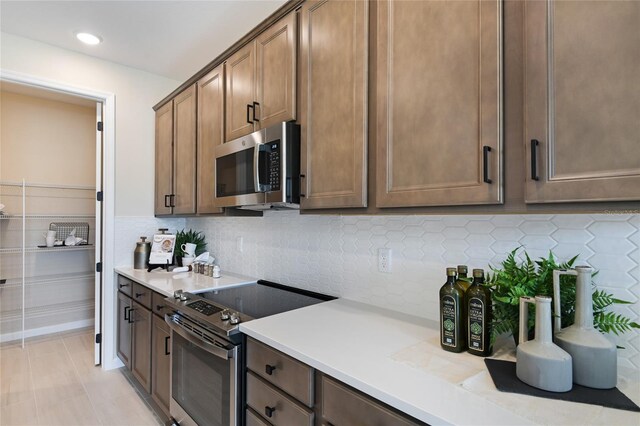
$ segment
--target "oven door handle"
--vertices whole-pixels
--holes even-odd
[[[194,345],[209,353],[225,360],[233,359],[233,350],[228,350],[202,340],[200,337],[176,323],[172,319],[171,315],[165,313],[165,321],[172,331],[174,331]]]

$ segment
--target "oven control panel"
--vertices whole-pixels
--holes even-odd
[[[207,316],[209,316],[215,313],[222,311],[222,309],[207,302],[203,300],[197,300],[197,301],[189,303],[186,306],[195,310]]]

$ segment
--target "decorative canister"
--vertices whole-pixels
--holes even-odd
[[[146,236],[140,236],[141,241],[136,242],[136,247],[134,251],[134,269],[146,269],[148,266],[149,259],[151,248],[151,243],[146,241]]]

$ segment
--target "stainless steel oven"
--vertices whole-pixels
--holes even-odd
[[[226,426],[238,424],[239,396],[238,388],[240,380],[239,360],[240,356],[240,345],[234,344],[214,333],[198,321],[175,312],[165,315],[165,320],[171,329],[171,376],[170,385],[171,391],[170,412],[174,422],[182,426]]]
[[[219,207],[237,207],[246,209],[261,210],[273,208],[299,208],[300,194],[300,126],[292,122],[283,122],[215,147],[215,205]]]

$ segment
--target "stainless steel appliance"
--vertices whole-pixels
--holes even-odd
[[[292,122],[284,122],[255,132],[224,144],[218,145],[215,149],[216,163],[215,186],[215,204],[219,207],[236,207],[249,210],[257,210],[299,208],[300,196],[300,126]]]
[[[243,347],[245,338],[238,328],[240,323],[333,299],[332,297],[261,280],[254,284],[196,295],[179,291],[172,297],[165,299],[172,312],[165,315],[165,320],[171,329],[171,391],[170,412],[176,425],[223,426],[244,424],[244,356]]]

